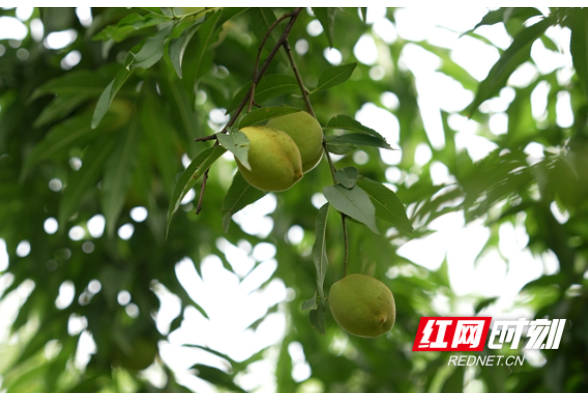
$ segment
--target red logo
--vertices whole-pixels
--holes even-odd
[[[492,317],[421,317],[412,351],[482,351],[487,337]]]

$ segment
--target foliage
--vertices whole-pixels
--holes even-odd
[[[188,308],[207,318],[207,311],[178,280],[174,266],[188,256],[199,271],[203,258],[214,253],[231,272],[234,266],[217,244],[221,237],[233,244],[245,240],[250,247],[269,242],[275,246],[278,267],[273,274],[297,295],[273,308],[287,315],[286,334],[276,349],[276,391],[291,392],[317,387],[322,391],[397,392],[462,391],[472,378],[463,367],[449,368],[446,353],[410,353],[419,317],[437,315],[436,298],[445,297],[454,308],[462,299],[451,291],[446,261],[434,272],[401,257],[396,250],[407,241],[427,236],[430,222],[451,212],[462,212],[468,222],[482,219],[492,232],[482,251],[497,247],[500,224],[523,221],[529,240],[527,247],[538,256],[552,251],[559,263],[559,271],[526,284],[519,304],[529,307],[537,318],[566,318],[568,323],[559,351],[545,352],[545,364],[473,370],[474,376],[488,392],[582,392],[587,390],[588,339],[586,335],[588,234],[588,126],[587,9],[552,8],[545,17],[535,8],[491,10],[478,25],[503,24],[513,41],[480,84],[452,59],[446,48],[399,38],[391,43],[377,43],[388,51],[392,68],[381,81],[370,78],[370,66],[356,61],[352,50],[361,35],[370,31],[365,9],[334,8],[307,10],[279,8],[174,9],[164,8],[94,8],[92,26],[82,26],[71,9],[36,9],[46,34],[73,28],[78,37],[64,49],[52,51],[28,36],[19,45],[5,45],[0,61],[0,237],[5,241],[10,263],[0,276],[0,294],[5,300],[32,287],[10,328],[15,345],[0,344],[1,387],[9,392],[186,391],[158,354],[154,362],[165,373],[165,384],[157,386],[131,367],[148,365],[136,354],[139,343],[148,350],[180,326]],[[277,194],[271,234],[266,237],[248,233],[233,215],[266,194],[246,184],[225,150],[246,161],[248,144],[237,129],[302,109],[314,112],[325,131],[326,158],[289,191]],[[326,288],[343,277],[343,270],[375,276],[392,288],[397,308],[396,324],[390,333],[372,341],[345,335],[328,312]],[[476,91],[471,104],[459,113],[442,112],[445,146],[432,145],[421,118],[414,76],[400,62],[402,51],[410,43],[440,58],[439,72],[457,81],[463,88]],[[526,87],[513,88],[514,97],[506,109],[508,132],[498,136],[489,129],[490,115],[479,107],[501,92],[518,66],[533,62],[530,49],[536,41],[555,51],[571,52],[576,72],[568,82],[558,78],[558,70],[535,76]],[[250,365],[268,355],[264,349],[243,362],[205,345],[191,345],[226,363],[224,371],[198,360],[191,371],[221,391],[243,391],[238,378]],[[398,144],[352,117],[367,101],[385,109],[380,94],[394,92],[400,103],[393,111],[401,128]],[[477,161],[456,143],[451,114],[470,118],[481,126],[479,133],[497,148]],[[180,298],[182,312],[167,329],[157,328],[153,315],[161,307],[156,288],[163,286]],[[303,383],[293,380],[290,344],[300,342],[313,375]],[[84,331],[90,333],[97,347],[87,366],[74,366],[75,353]],[[558,125],[556,103],[559,93],[570,95],[575,124],[567,129]],[[543,81],[548,87],[546,115],[539,121],[532,115],[530,95]],[[403,178],[389,185],[382,151],[402,151],[397,168]],[[571,48],[558,49],[544,32],[553,25],[571,29]],[[432,164],[443,163],[456,182],[433,183]],[[70,304],[57,308],[54,300],[66,285],[73,285],[77,294]],[[423,165],[414,165],[415,151],[422,142],[432,149],[432,158]],[[321,52],[334,46],[342,53],[342,65],[331,66]],[[104,235],[90,233],[89,222],[97,213],[105,217]],[[122,290],[128,292],[139,314],[130,313],[116,300]],[[62,67],[65,55],[76,50],[82,60],[69,71]],[[544,151],[540,161],[531,160],[524,150],[539,143]],[[314,37],[305,28],[314,18],[321,22],[324,34]],[[140,205],[148,210],[147,220],[136,222],[129,212]],[[300,243],[292,243],[287,234],[294,225],[305,232]],[[476,313],[482,312],[497,299],[476,298]],[[67,326],[81,316],[88,326],[72,333]],[[135,228],[128,241],[115,234],[123,225]],[[310,198],[323,192],[328,204],[316,209]],[[43,225],[55,218],[60,230],[48,234]],[[299,39],[309,47],[305,53],[288,49]],[[69,237],[74,226],[82,227],[84,241]],[[31,253],[20,257],[16,249],[26,240]],[[198,195],[188,205],[181,202],[194,187]],[[570,217],[563,223],[555,219],[553,207]],[[364,164],[353,162],[359,149],[368,157]],[[227,119],[210,117],[221,108],[227,111]],[[102,287],[98,292],[88,286],[97,279]],[[472,30],[463,34],[484,40]],[[13,16],[15,11],[7,8],[1,15]],[[394,23],[394,10],[388,10],[388,18]]]

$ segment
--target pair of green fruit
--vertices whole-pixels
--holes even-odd
[[[249,139],[249,148],[248,159],[251,169],[246,168],[237,160],[238,167],[245,180],[254,187],[264,191],[278,192],[287,190],[302,178],[303,174],[313,169],[320,162],[323,152],[322,144],[323,138],[322,128],[316,119],[304,111],[301,111],[272,119],[264,126],[251,126],[240,129]]]
[[[394,324],[396,316],[395,302],[391,291],[384,283],[370,276],[358,274],[351,274],[332,285],[329,294],[329,304],[331,312],[337,323],[346,331],[352,335],[369,338],[374,338],[382,335],[389,331]]]

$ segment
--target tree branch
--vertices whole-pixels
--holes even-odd
[[[297,67],[294,59],[292,53],[289,43],[286,39],[283,45],[286,51],[291,65],[297,81],[300,88],[301,93],[305,102],[307,110],[309,114],[316,118],[316,116],[314,112],[308,95],[308,91],[305,86],[300,75],[299,71]]]

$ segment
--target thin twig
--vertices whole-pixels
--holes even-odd
[[[217,135],[215,134],[207,136],[198,138],[195,139],[196,142],[203,141],[215,140],[217,137]]]
[[[280,37],[272,49],[258,73],[254,82],[258,83],[265,73],[269,65],[275,56],[285,40],[288,36],[298,16],[303,9],[301,6],[292,12],[291,18]],[[247,103],[251,97],[252,88],[250,88],[237,108],[227,125],[223,128],[222,133],[226,133],[229,127],[233,125]]]
[[[344,246],[345,250],[344,257],[344,264],[343,277],[346,277],[347,273],[348,257],[349,250],[348,237],[347,227],[346,220],[346,215],[342,213],[341,212],[343,230],[344,236]]]
[[[298,69],[295,62],[288,40],[286,39],[283,45],[285,49],[299,86],[302,95],[306,105],[307,110],[309,114],[316,118],[316,116],[314,112],[308,96],[308,91],[305,86],[303,82]]]

